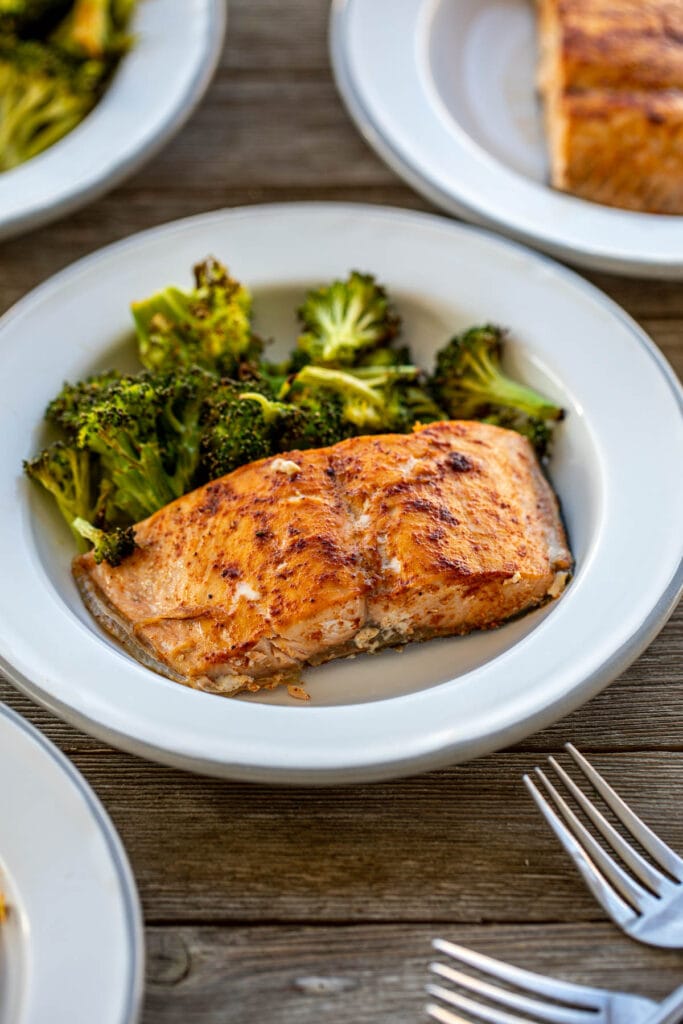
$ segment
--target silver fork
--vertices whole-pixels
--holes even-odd
[[[654,866],[613,827],[596,804],[590,800],[555,759],[550,757],[549,762],[562,785],[603,838],[611,853],[605,851],[580,818],[542,770],[535,768],[535,775],[544,792],[529,775],[524,775],[524,783],[545,818],[574,862],[591,892],[614,922],[631,937],[649,945],[672,948],[683,948],[683,860],[644,823],[571,743],[565,745],[577,766],[618,820],[653,861]]]
[[[444,1024],[465,1024],[472,1020],[489,1024],[525,1024],[529,1019],[546,1024],[678,1024],[683,1014],[683,986],[677,989],[661,1003],[639,996],[573,984],[526,971],[442,939],[435,939],[433,947],[452,959],[457,966],[435,962],[430,965],[430,970],[440,978],[466,991],[465,995],[439,984],[428,984],[426,988],[429,995],[454,1009],[449,1009],[437,1003],[429,1003],[425,1009],[431,1018]],[[476,970],[482,978],[464,972],[462,967]]]

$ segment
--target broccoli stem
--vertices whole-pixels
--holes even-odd
[[[561,419],[562,410],[542,397],[533,389],[515,381],[503,374],[491,359],[488,352],[481,347],[476,354],[468,353],[465,358],[476,379],[461,378],[460,386],[474,394],[480,394],[483,401],[515,409],[542,420]]]
[[[133,527],[118,527],[109,532],[104,531],[97,528],[83,518],[77,517],[71,525],[74,530],[93,545],[93,557],[97,564],[106,561],[114,568],[137,547]]]
[[[413,366],[395,367],[360,367],[350,371],[341,371],[307,364],[298,374],[295,380],[297,384],[327,387],[357,397],[375,405],[382,404],[382,397],[375,389],[396,380],[414,379],[419,371]]]
[[[281,416],[283,411],[281,403],[273,402],[263,395],[255,392],[246,392],[239,395],[240,400],[256,401],[261,406],[263,413],[263,418],[267,424],[272,424]]]

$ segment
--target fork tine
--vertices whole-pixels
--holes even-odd
[[[541,769],[535,768],[536,774],[549,794],[577,840],[582,845],[597,868],[618,893],[640,913],[645,913],[654,898],[650,893],[628,875],[613,857],[607,854],[569,806]]]
[[[594,897],[612,919],[621,926],[625,927],[637,920],[638,916],[632,907],[622,899],[612,886],[602,875],[579,842],[529,776],[525,775],[523,780],[538,808],[575,864]]]
[[[666,888],[671,886],[671,882],[660,872],[655,869],[627,842],[576,784],[554,757],[549,757],[549,762],[566,787],[606,841],[642,883],[650,888],[654,893],[661,895]]]
[[[571,743],[566,743],[565,748],[596,790],[600,794],[622,824],[659,865],[679,881],[683,881],[683,860],[644,823],[586,759]]]
[[[472,1000],[456,992],[438,985],[427,984],[426,990],[429,995],[441,1000],[470,1017],[492,1024],[528,1024],[525,1019],[496,1008]]]
[[[603,990],[576,985],[568,982],[563,982],[519,968],[443,939],[436,939],[431,943],[435,949],[459,963],[475,969],[493,979],[504,981],[520,990],[595,1012],[603,1007],[607,1001],[607,995]]]
[[[431,971],[448,981],[470,992],[506,1007],[519,1011],[525,1015],[531,1015],[550,1024],[576,1024],[582,1012],[579,1008],[561,1007],[558,1003],[541,1001],[533,999],[496,985],[492,985],[482,980],[463,973],[443,963],[436,962],[429,965]],[[592,1007],[584,1012],[589,1019],[595,1020],[596,1009]]]
[[[426,1013],[433,1019],[438,1021],[442,1024],[470,1024],[465,1019],[460,1017],[448,1010],[430,1002],[425,1008]]]

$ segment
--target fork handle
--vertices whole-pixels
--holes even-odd
[[[683,1020],[683,985],[676,989],[661,1003],[660,1003],[652,1017],[647,1019],[646,1024],[680,1024]]]

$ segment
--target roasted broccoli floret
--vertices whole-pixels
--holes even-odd
[[[353,271],[346,281],[335,281],[328,286],[309,292],[298,313],[304,331],[298,338],[298,347],[313,364],[331,367],[351,367],[370,349],[387,344],[398,333],[400,321],[390,307],[386,292],[371,276]]]
[[[501,366],[503,331],[497,327],[487,325],[472,328],[455,337],[438,353],[432,387],[435,399],[451,418],[483,418],[500,406],[543,421],[562,419],[563,410],[534,390],[508,377]]]
[[[256,391],[247,392],[239,382],[223,380],[207,400],[205,405],[201,447],[201,462],[203,473],[208,479],[214,479],[227,473],[242,465],[268,456],[278,451],[278,441],[283,425],[295,412],[291,407]]]
[[[101,563],[104,559],[113,567],[118,566],[124,558],[131,554],[136,546],[134,527],[118,527],[106,532],[94,526],[89,522],[82,518],[77,517],[72,524],[74,531],[93,545],[93,556],[96,563]]]
[[[400,385],[399,390],[401,404],[403,408],[404,428],[408,429],[414,425],[440,421],[448,419],[448,415],[433,399],[426,384],[420,379],[415,382],[407,382]]]
[[[330,446],[353,435],[355,430],[344,417],[343,402],[340,396],[331,391],[318,391],[317,394],[309,393],[301,393],[292,394],[291,413],[279,426],[278,444],[281,451],[300,450]]]
[[[378,367],[412,365],[412,360],[410,352],[407,346],[395,347],[385,346],[381,346],[363,354],[356,363],[357,367],[373,366]]]
[[[123,379],[123,375],[119,371],[111,370],[94,375],[74,384],[66,382],[59,393],[49,404],[46,411],[46,419],[53,424],[61,428],[74,438],[80,426],[82,413],[94,403],[115,383]]]
[[[547,458],[550,454],[553,437],[553,428],[549,422],[533,417],[529,417],[522,413],[516,413],[511,410],[502,409],[485,417],[482,421],[516,431],[529,439],[539,458]]]
[[[71,0],[0,0],[0,30],[3,34],[18,33],[30,33],[37,38],[42,38],[68,10]]]
[[[71,9],[51,37],[54,44],[74,56],[86,58],[102,58],[119,56],[129,47],[130,39],[125,31],[136,0],[74,0]]]
[[[300,371],[289,385],[294,402],[299,388],[309,395],[319,393],[321,407],[324,403],[323,394],[335,394],[341,403],[341,412],[344,420],[352,429],[353,433],[371,433],[406,429],[413,421],[404,404],[403,388],[406,383],[418,381],[420,371],[414,366],[366,367],[351,370],[344,370],[308,365]]]
[[[89,452],[77,449],[62,442],[55,442],[33,459],[24,461],[23,466],[28,476],[40,484],[53,496],[64,518],[71,528],[76,518],[90,519],[94,517],[93,500],[94,485],[92,459]],[[74,530],[76,536],[80,540],[80,534]]]
[[[262,345],[251,331],[251,296],[247,289],[231,277],[225,267],[211,257],[195,267],[195,289],[187,292],[171,286],[145,300],[133,303],[132,310],[137,332],[140,361],[150,370],[163,371],[196,365],[228,377],[249,377],[262,351]]]
[[[193,485],[198,466],[202,411],[206,396],[215,385],[215,377],[199,368],[192,368],[177,374],[142,374],[131,377],[109,372],[74,386],[67,385],[48,408],[48,418],[68,432],[75,446],[99,456],[102,478],[109,482],[111,491],[107,504],[107,522],[116,514],[128,522],[136,522],[186,492]]]
[[[90,111],[97,101],[106,69],[99,61],[73,61],[49,47],[38,42],[0,38],[0,171],[5,171],[37,155],[73,129]]]

